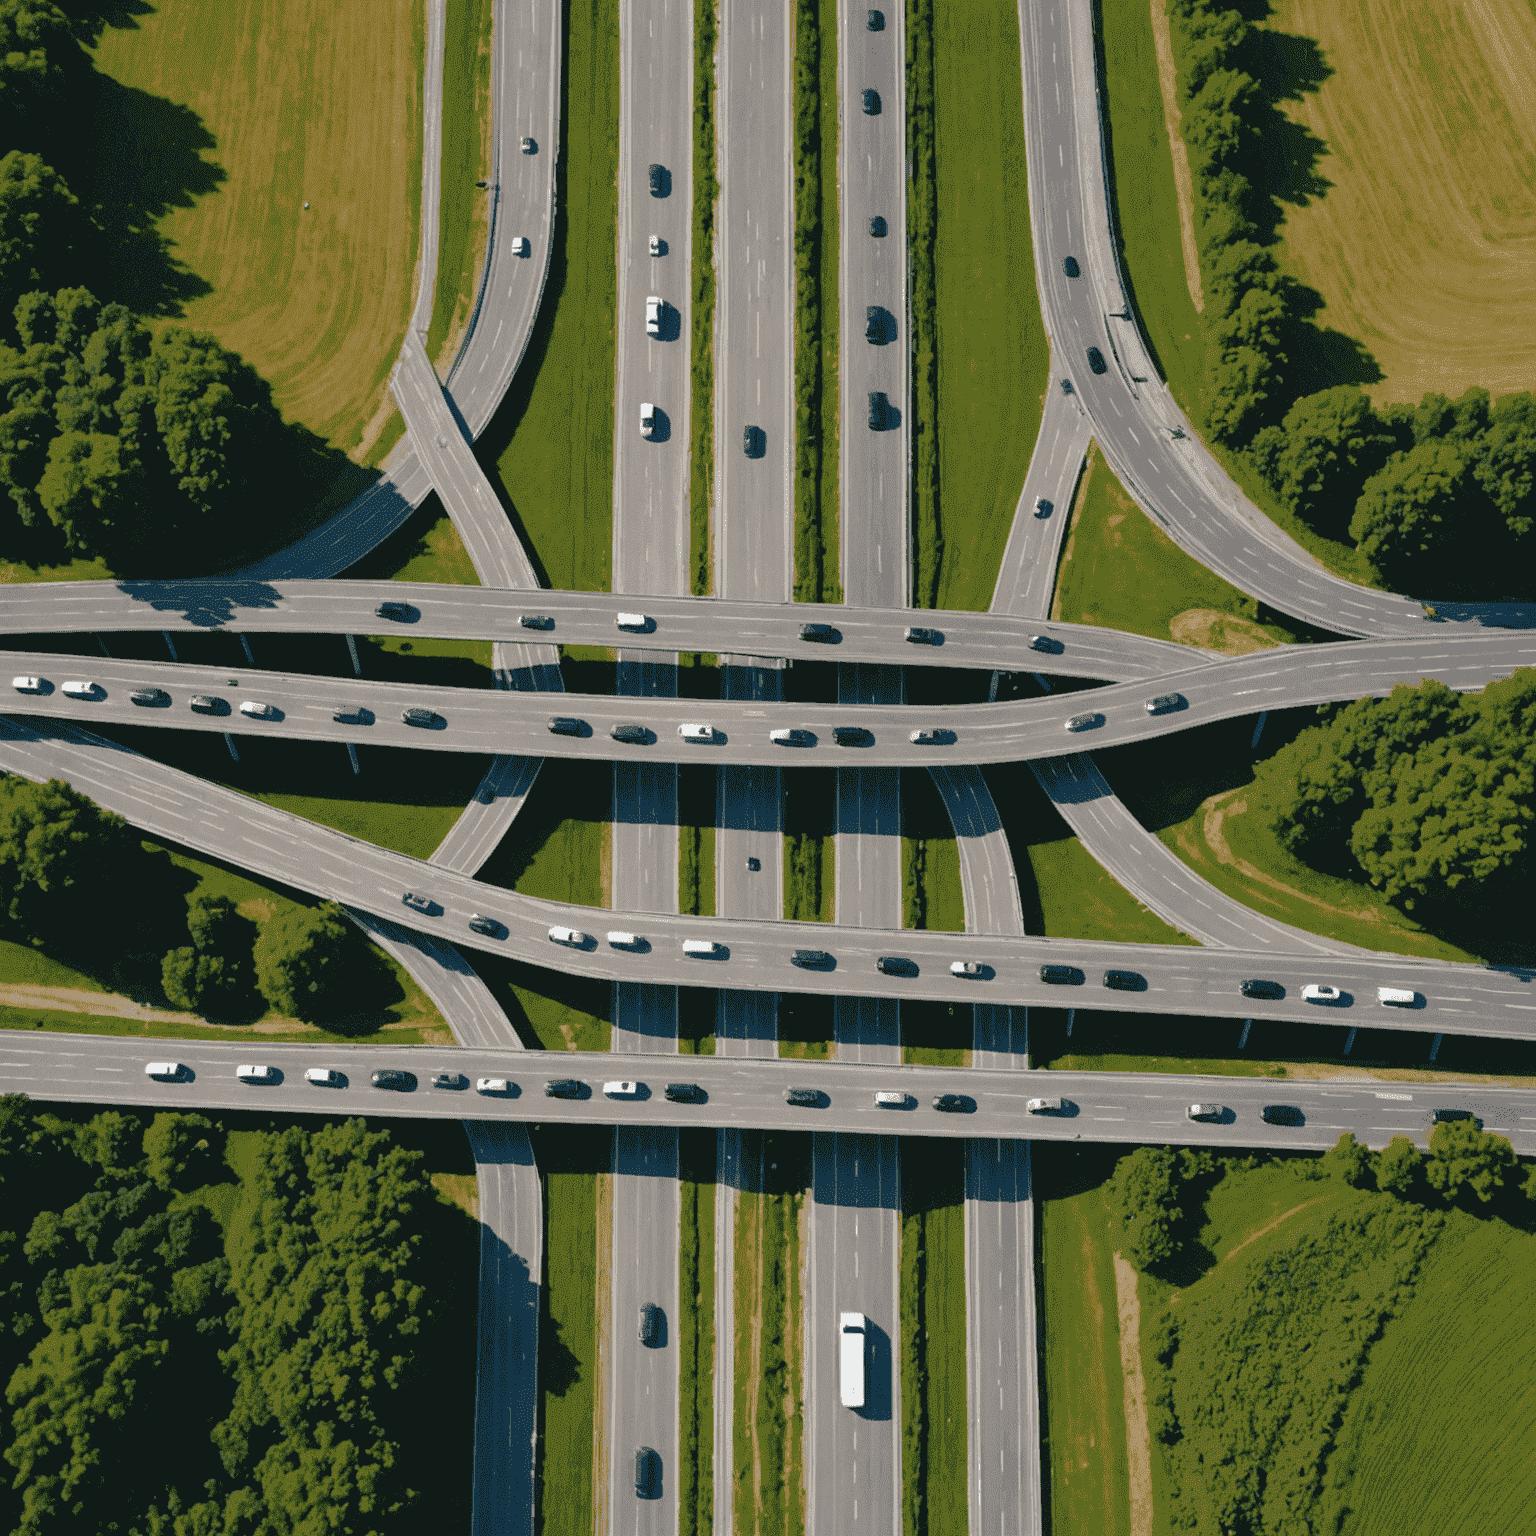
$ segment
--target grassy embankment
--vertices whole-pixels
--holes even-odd
[[[810,1139],[804,1134],[743,1132],[742,1167],[756,1171],[736,1203],[733,1342],[734,1388],[732,1487],[733,1530],[743,1536],[802,1531],[805,1525],[803,1441],[802,1225],[810,1172]]]
[[[713,1457],[716,1338],[714,1267],[716,1216],[716,1132],[686,1129],[678,1134],[681,1210],[679,1354],[680,1400],[680,1464],[676,1471],[680,1536],[702,1536],[712,1530],[714,1475]]]
[[[906,1139],[901,1145],[900,1366],[902,1437],[902,1527],[904,1536],[966,1536],[968,1526],[967,1481],[966,1300],[964,1216],[964,1145],[952,1140],[925,1141]]]
[[[989,606],[1043,409],[1049,351],[1038,306],[1029,215],[1017,7],[1009,0],[977,0],[963,7],[933,7],[932,0],[917,0],[908,16],[908,133],[914,167],[908,207],[912,285],[915,535],[914,589],[918,606],[984,610]]]
[[[680,817],[679,838],[679,910],[687,915],[714,916],[716,909],[716,875],[714,810],[716,802],[715,769],[698,764],[679,765],[677,795]]]
[[[837,16],[835,0],[796,0],[794,31],[795,347],[794,597],[798,601],[841,602],[838,515],[839,500],[838,349],[839,301],[838,276],[839,228],[837,173]]]
[[[486,257],[490,193],[475,184],[490,178],[492,161],[491,62],[493,0],[446,0],[438,265],[434,301],[425,346],[440,376],[446,375],[460,344],[473,308]]]
[[[690,522],[689,578],[692,595],[709,595],[713,590],[712,520],[714,457],[714,320],[716,303],[716,278],[714,260],[715,224],[719,188],[716,163],[715,58],[718,34],[717,0],[694,0],[694,111],[692,165],[691,291]]]

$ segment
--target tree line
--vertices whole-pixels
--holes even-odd
[[[1350,539],[1390,586],[1451,598],[1530,597],[1536,589],[1536,403],[1528,392],[1494,399],[1475,388],[1454,402],[1430,393],[1417,405],[1375,409],[1360,388],[1347,384],[1303,394],[1307,380],[1326,368],[1324,338],[1312,320],[1319,298],[1281,271],[1272,252],[1278,205],[1268,186],[1265,139],[1279,131],[1278,117],[1261,84],[1263,34],[1231,0],[1167,0],[1180,110],[1195,192],[1194,224],[1205,303],[1206,361],[1202,404],[1208,433],[1233,450],[1246,452],[1283,504],[1329,539]]]
[[[123,820],[56,779],[43,785],[0,773],[0,936],[39,950],[137,995],[159,992],[170,1004],[212,1019],[239,1020],[259,1016],[269,1005],[288,1017],[330,1025],[387,1005],[399,992],[392,974],[366,935],[333,903],[281,912],[257,927],[226,896],[184,895],[189,878],[163,851],[152,848]]]
[[[20,1095],[0,1099],[0,1178],[7,1230],[0,1232],[0,1284],[9,1324],[0,1333],[0,1379],[7,1383],[3,1528],[30,1536],[88,1531],[157,1536],[266,1536],[284,1531],[393,1532],[441,1527],[445,1503],[461,1518],[467,1465],[443,1480],[422,1442],[439,1438],[421,1419],[449,1321],[430,1239],[436,1197],[415,1153],[359,1120],[255,1134],[226,1234],[203,1191],[229,1181],[222,1128],[202,1115],[105,1111],[85,1120],[46,1113]]]
[[[319,447],[308,434],[283,424],[267,385],[246,362],[211,338],[177,326],[153,328],[112,294],[150,262],[144,237],[126,251],[116,233],[120,226],[151,223],[150,211],[122,206],[131,196],[118,177],[101,175],[94,112],[110,82],[97,74],[83,44],[94,40],[110,7],[86,0],[0,0],[0,491],[0,558],[42,565],[98,556],[118,575],[189,574],[213,570],[261,547],[272,523],[273,475]]]

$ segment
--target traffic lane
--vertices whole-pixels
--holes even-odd
[[[549,727],[551,701],[524,693],[387,682],[18,651],[9,653],[14,677],[37,677],[45,690],[39,693],[0,688],[0,712],[34,717],[531,757],[593,757],[623,762],[689,760],[787,766],[835,758],[838,766],[939,766],[1030,760],[1129,743],[1263,711],[1386,694],[1395,686],[1435,678],[1458,690],[1475,690],[1536,662],[1536,632],[1482,632],[1451,641],[1436,637],[1279,648],[1129,684],[1112,684],[1086,692],[970,705],[837,704],[573,694],[561,697],[559,714],[579,722],[571,734]],[[158,687],[170,696],[158,706],[135,705],[127,695],[135,687]],[[214,698],[228,713],[194,713],[186,706],[193,695]],[[611,732],[624,725],[640,726],[646,737],[632,742],[615,740]],[[71,681],[98,684],[93,696],[72,698],[63,688]],[[684,741],[683,726],[709,726],[714,740]],[[438,717],[413,725],[402,717],[409,708],[424,708]],[[245,702],[282,712],[256,718],[239,712]],[[806,732],[790,742],[773,742],[773,729]],[[834,738],[840,726],[864,733],[843,745]],[[940,742],[912,742],[912,732],[944,733]]]
[[[1521,1156],[1536,1153],[1536,1090],[1459,1082],[1323,1081],[958,1068],[769,1058],[701,1057],[663,1064],[650,1056],[451,1047],[177,1041],[7,1031],[0,1035],[0,1089],[42,1100],[148,1105],[162,1109],[241,1108],[295,1112],[468,1119],[496,1122],[803,1130],[872,1136],[912,1135],[1071,1141],[1166,1142],[1198,1146],[1327,1148],[1346,1130],[1377,1148],[1399,1134],[1426,1145],[1435,1110],[1467,1113],[1512,1142]],[[419,1079],[414,1092],[392,1092],[367,1086],[370,1073],[380,1067],[409,1070]],[[279,1068],[283,1080],[270,1086],[239,1083],[234,1068],[251,1061]],[[193,1074],[184,1082],[160,1082],[145,1077],[144,1065],[153,1060],[178,1060]],[[708,1095],[701,1104],[673,1103],[662,1092],[668,1081],[694,1082]],[[544,1081],[566,1077],[587,1084],[588,1098],[545,1098]],[[345,1072],[347,1087],[320,1087],[305,1083],[302,1072],[313,1065]],[[782,1095],[788,1087],[810,1087],[826,1097],[821,1108],[788,1107]],[[1263,1106],[1278,1103],[1300,1110],[1302,1124],[1274,1126],[1261,1119]],[[929,1102],[940,1093],[960,1093],[975,1103],[968,1113],[938,1113]],[[1185,1112],[1191,1103],[1220,1105],[1225,1113],[1218,1123],[1190,1121]],[[608,1080],[640,1084],[640,1097],[611,1100],[601,1090]],[[428,1075],[441,1070],[464,1074],[462,1089],[432,1089]],[[1030,1114],[1026,1102],[1039,1097],[1064,1099],[1064,1113]],[[479,1093],[473,1087],[479,1077],[504,1078],[513,1086],[507,1093]],[[908,1109],[881,1108],[873,1095],[891,1090],[908,1094]]]
[[[884,998],[919,997],[1019,1005],[1092,1006],[1101,1010],[1300,1020],[1518,1038],[1536,1036],[1536,969],[1480,967],[1387,955],[1331,958],[1108,942],[905,931],[579,908],[522,896],[354,839],[77,731],[69,738],[28,738],[16,721],[0,721],[0,766],[36,780],[59,777],[139,827],[308,892],[475,949],[607,980]],[[1410,1006],[1383,1008],[1372,1001],[1379,986],[1402,988],[1413,998]],[[1300,989],[1312,982],[1341,988],[1336,1004],[1304,1000]],[[1091,983],[1102,967],[1130,971],[1133,989]],[[1249,978],[1267,980],[1282,997],[1244,997],[1239,984]],[[1072,967],[1066,984],[1047,983],[1040,975],[1044,964]],[[878,957],[905,956],[904,975],[876,970]],[[579,925],[570,942],[553,941],[549,929]],[[489,935],[468,927],[477,914],[497,925]],[[812,964],[794,964],[800,948],[810,951]],[[974,967],[970,975],[953,974],[956,964]]]

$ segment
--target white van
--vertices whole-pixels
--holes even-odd
[[[607,933],[606,940],[610,946],[615,948],[632,949],[638,947],[639,939],[637,935],[631,932],[620,930],[614,930]]]
[[[845,1408],[862,1408],[865,1402],[865,1350],[867,1318],[858,1312],[842,1312],[840,1316],[840,1401]]]
[[[642,632],[648,631],[651,623],[649,616],[639,613],[620,612],[616,616],[615,622],[617,627],[621,629]]]
[[[335,1086],[340,1084],[340,1074],[332,1069],[321,1067],[312,1067],[305,1070],[304,1076],[306,1081],[314,1085],[327,1086]]]
[[[148,1077],[176,1080],[182,1076],[184,1068],[181,1063],[173,1061],[153,1061],[146,1064],[145,1073]]]
[[[16,691],[25,693],[38,694],[43,691],[43,684],[41,679],[35,676],[20,675],[13,678],[12,685]]]
[[[267,1065],[239,1064],[237,1068],[237,1079],[244,1082],[267,1083],[277,1081],[277,1068]]]
[[[65,696],[76,698],[94,698],[99,691],[98,685],[94,681],[86,680],[67,680],[62,685],[62,691]]]
[[[719,954],[722,948],[717,942],[710,940],[690,939],[683,942],[683,953],[688,956],[701,957],[713,957]]]
[[[678,735],[685,740],[700,743],[712,743],[716,737],[716,731],[712,725],[703,723],[683,723],[678,726]]]
[[[603,1083],[603,1094],[610,1098],[628,1098],[632,1099],[638,1097],[639,1090],[636,1082],[631,1080],[610,1080]]]
[[[589,941],[589,936],[584,932],[567,927],[556,925],[549,928],[548,935],[549,940],[569,947],[584,948]]]
[[[1402,1006],[1413,1006],[1417,1000],[1417,993],[1410,989],[1382,986],[1377,989],[1378,1002],[1383,1005]]]
[[[1026,1111],[1031,1114],[1054,1114],[1062,1112],[1064,1105],[1063,1100],[1059,1098],[1032,1098],[1026,1102]]]
[[[267,702],[246,700],[239,705],[239,712],[244,716],[261,719],[269,719],[275,717],[278,713],[275,707]]]

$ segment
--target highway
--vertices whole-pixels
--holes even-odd
[[[768,699],[680,700],[661,690],[675,688],[675,672],[663,664],[647,667],[644,699],[585,694],[549,701],[520,693],[24,651],[8,653],[15,676],[40,678],[46,686],[36,693],[0,688],[0,711],[44,720],[142,726],[530,757],[588,757],[635,764],[695,761],[777,766],[940,767],[1033,761],[1145,740],[1222,720],[1337,700],[1386,695],[1395,685],[1434,677],[1459,690],[1473,690],[1536,663],[1536,632],[1478,631],[1457,636],[1279,648],[1084,692],[965,705],[905,705],[889,689],[896,669],[842,668],[841,704],[780,702]],[[139,687],[157,687],[170,697],[152,708],[133,703],[128,694]],[[403,711],[423,706],[438,716],[423,729],[403,721]],[[682,726],[711,726],[712,740],[682,740]],[[195,712],[189,700],[200,695],[222,701],[222,710]],[[639,725],[643,739],[623,742],[611,734],[620,725]],[[72,696],[63,690],[70,681],[97,684],[95,695]],[[552,713],[579,722],[568,734],[550,729]],[[252,716],[239,712],[243,703],[267,704],[276,714]],[[804,733],[790,743],[771,740],[774,729]],[[861,733],[841,745],[834,736],[841,727]],[[913,732],[933,733],[934,740],[912,741]],[[1160,698],[1171,702],[1154,712],[1147,706]]]

